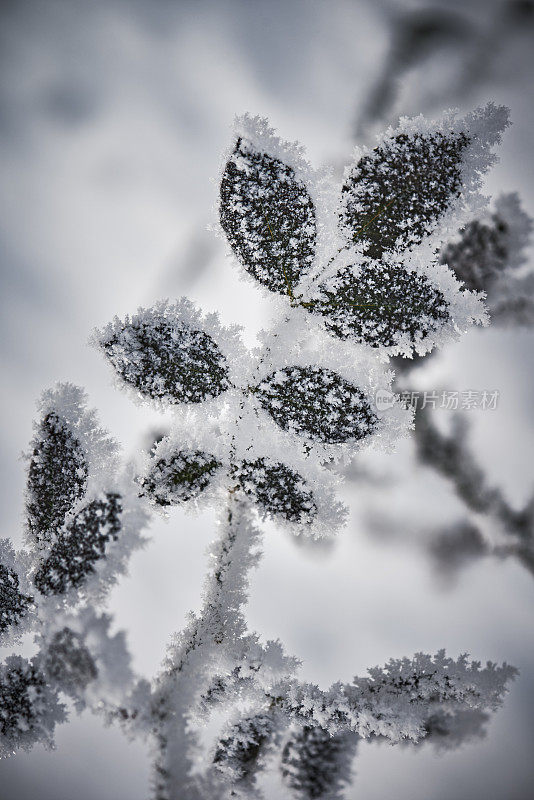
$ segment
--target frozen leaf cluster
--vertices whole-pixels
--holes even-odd
[[[396,130],[389,130],[372,150],[358,149],[338,192],[328,176],[312,169],[299,146],[282,142],[262,119],[245,116],[237,120],[237,142],[226,163],[221,182],[219,211],[221,226],[234,253],[247,272],[271,292],[286,296],[289,306],[300,308],[338,339],[364,343],[389,354],[427,351],[473,323],[485,321],[484,311],[475,294],[462,292],[451,271],[439,264],[434,254],[451,230],[484,202],[478,192],[481,177],[494,160],[491,152],[507,122],[506,111],[491,104],[460,119],[450,113],[437,122],[403,119]]]
[[[116,445],[99,426],[94,412],[87,410],[84,392],[70,384],[62,384],[42,395],[39,418],[28,457],[27,482],[27,547],[16,553],[6,540],[0,542],[0,634],[3,643],[17,641],[24,632],[33,633],[38,650],[31,662],[18,656],[9,657],[0,668],[0,753],[4,756],[21,747],[28,748],[38,741],[52,745],[54,726],[67,718],[59,694],[71,696],[80,711],[87,704],[96,705],[130,680],[128,658],[121,635],[109,636],[109,621],[94,610],[125,568],[130,553],[143,542],[139,532],[147,521],[132,480],[120,471]]]

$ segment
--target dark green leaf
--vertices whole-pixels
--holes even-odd
[[[372,432],[378,421],[362,391],[331,370],[322,368],[293,366],[282,369],[263,380],[254,392],[260,403],[283,430],[291,431],[328,444],[335,444],[364,438]]]
[[[151,398],[163,399],[171,403],[196,403],[213,398],[229,388],[227,361],[215,342],[205,331],[192,329],[184,324],[163,318],[148,317],[124,324],[122,328],[101,344],[107,356],[121,377],[141,393]]]
[[[167,506],[187,501],[199,495],[209,484],[211,478],[221,464],[213,455],[197,450],[179,451],[173,456],[157,459],[147,475],[140,482],[144,492],[155,501],[158,505]]]
[[[300,475],[280,462],[272,462],[265,458],[259,458],[254,461],[243,461],[232,470],[232,475],[247,494],[253,496],[256,501],[267,512],[272,515],[280,515],[290,522],[312,522],[317,514],[317,508],[314,502],[313,495]]]
[[[16,625],[25,614],[33,602],[33,598],[20,592],[19,587],[19,577],[14,570],[0,563],[0,634],[7,630],[11,626]]]
[[[28,472],[26,509],[28,517],[28,525],[31,536],[37,542],[51,541],[55,532],[63,523],[67,513],[83,495],[86,489],[88,469],[84,454],[79,442],[69,429],[67,423],[54,412],[50,412],[44,418],[39,428]]]
[[[400,337],[407,338],[413,343],[435,331],[449,320],[448,305],[441,292],[437,289],[423,276],[396,266],[366,259],[357,269],[352,266],[345,267],[332,278],[320,286],[315,296],[306,305],[309,311],[321,314],[324,318],[325,326],[335,335],[342,339],[368,343],[373,346],[391,347],[398,343]]]
[[[270,290],[283,294],[292,294],[293,288],[310,268],[315,254],[316,228],[315,209],[305,185],[295,178],[294,170],[278,159],[254,150],[244,140],[238,139],[232,158],[227,163],[220,187],[220,217],[221,223],[234,252],[247,271]]]
[[[362,158],[349,173],[342,188],[343,196],[342,224],[347,227],[351,240],[363,242],[366,255],[379,260],[383,253],[404,249],[418,243],[435,228],[437,222],[444,215],[461,191],[461,178],[463,153],[470,140],[465,133],[446,135],[440,132],[429,133],[397,134]]]
[[[63,594],[71,588],[78,588],[89,574],[93,573],[96,562],[105,556],[106,545],[111,541],[117,540],[121,527],[121,516],[122,508],[119,494],[107,493],[104,499],[93,500],[74,517],[58,535],[47,557],[42,563],[35,574],[34,583],[41,593],[45,595]]]

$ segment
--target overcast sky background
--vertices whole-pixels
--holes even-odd
[[[225,322],[242,323],[248,343],[269,319],[269,306],[224,255],[224,244],[204,230],[215,214],[216,176],[234,115],[246,111],[267,116],[285,138],[302,140],[315,163],[329,162],[337,168],[349,159],[362,110],[388,56],[393,14],[439,3],[329,1],[217,2],[14,0],[0,6],[0,145],[2,417],[2,535],[21,543],[24,467],[19,457],[29,441],[37,396],[59,379],[84,385],[104,424],[130,453],[142,445],[146,431],[163,420],[115,389],[107,364],[86,343],[92,328],[165,296],[187,295],[207,310],[219,310]],[[526,800],[534,794],[534,643],[533,638],[534,580],[517,562],[482,559],[462,571],[452,584],[442,581],[416,541],[428,527],[459,517],[459,504],[445,484],[414,462],[411,442],[405,442],[395,456],[363,456],[361,462],[377,479],[347,484],[344,494],[354,513],[334,548],[320,554],[298,546],[272,526],[266,526],[264,558],[252,581],[248,620],[266,638],[281,638],[289,652],[303,659],[302,677],[326,687],[392,658],[445,647],[453,657],[467,651],[480,660],[508,661],[522,670],[503,708],[491,721],[486,739],[439,757],[430,750],[361,744],[349,800],[477,800]],[[464,109],[491,99],[510,106],[513,120],[486,191],[520,191],[526,209],[534,216],[532,23],[511,24],[504,10],[513,4],[484,1],[446,4],[465,14],[466,28],[479,30],[477,58],[464,63],[460,54],[407,74],[398,92],[402,111],[429,113],[454,104]],[[496,330],[473,332],[434,360],[417,377],[417,388],[500,389],[501,401],[497,412],[473,412],[471,442],[489,475],[518,507],[533,492],[533,333]],[[136,669],[147,677],[155,673],[171,633],[183,625],[187,610],[199,608],[205,549],[213,534],[213,513],[192,518],[176,510],[168,523],[154,523],[150,547],[132,559],[131,574],[111,595],[116,627],[126,629]],[[144,747],[85,714],[58,729],[55,753],[38,748],[0,763],[0,800],[147,800],[150,767]],[[390,540],[378,537],[366,522],[373,507],[384,509],[399,522],[399,535]],[[266,800],[286,796],[273,778],[268,780]]]

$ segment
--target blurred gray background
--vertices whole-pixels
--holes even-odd
[[[330,163],[339,175],[358,136],[363,141],[400,113],[437,113],[450,105],[466,109],[490,99],[510,106],[514,125],[505,136],[499,162],[487,180],[487,193],[518,191],[529,214],[534,215],[533,146],[534,4],[493,0],[454,2],[228,1],[14,0],[0,6],[0,259],[2,278],[2,535],[22,543],[24,466],[19,457],[29,441],[37,396],[58,379],[84,385],[103,422],[131,454],[144,444],[147,431],[165,422],[162,416],[136,406],[113,386],[110,370],[86,343],[92,328],[162,297],[187,295],[207,310],[219,310],[225,322],[241,322],[248,344],[269,320],[269,306],[225,256],[223,243],[205,229],[215,218],[216,175],[234,114],[246,112],[268,116],[284,138],[302,140],[315,163]],[[526,800],[534,795],[534,698],[533,577],[513,559],[477,558],[448,580],[429,559],[424,546],[425,531],[459,516],[458,502],[445,483],[416,463],[409,440],[392,456],[362,455],[343,493],[353,512],[335,547],[316,553],[267,525],[263,560],[252,581],[248,620],[265,638],[281,638],[289,652],[303,659],[302,676],[325,687],[395,657],[447,647],[448,654],[511,662],[522,670],[502,710],[491,720],[486,738],[438,757],[432,750],[362,744],[359,749],[350,797],[360,800]],[[511,329],[475,331],[418,370],[415,389],[500,389],[498,410],[471,413],[471,445],[488,476],[518,508],[533,492],[533,332]],[[171,633],[183,625],[187,610],[199,608],[205,549],[213,534],[213,513],[194,518],[176,510],[168,522],[154,523],[149,548],[133,557],[130,575],[111,595],[116,627],[126,629],[136,669],[148,677],[156,671]],[[150,768],[145,749],[85,714],[59,729],[54,753],[39,747],[0,763],[0,800],[146,800]],[[394,536],[381,535],[370,523],[375,507],[399,522]],[[287,796],[273,775],[266,778],[266,800]]]

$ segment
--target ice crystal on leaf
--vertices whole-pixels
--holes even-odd
[[[419,243],[432,232],[438,220],[444,215],[461,192],[464,152],[470,140],[464,131],[396,133],[360,159],[355,166],[347,171],[342,189],[343,200],[340,221],[348,237],[363,244],[363,251],[369,258],[379,261],[385,253],[402,250]]]
[[[259,714],[251,717],[246,717],[231,727],[226,736],[218,742],[213,760],[217,768],[233,782],[239,782],[251,777],[252,772],[256,771],[261,751],[270,740],[273,732],[273,720],[270,714]]]
[[[365,258],[358,264],[352,264],[346,267],[320,285],[308,302],[308,308],[323,316],[325,327],[342,340],[360,340],[372,345],[394,348],[402,336],[410,342],[426,339],[448,321],[448,305],[441,291],[430,283],[425,275],[406,270],[401,263],[374,261]]]
[[[308,488],[304,479],[298,474],[282,463],[273,463],[264,458],[260,458],[253,461],[243,461],[233,469],[232,475],[247,495],[252,496],[265,512],[275,516],[280,514],[289,522],[303,523],[312,522],[317,513],[313,492]]]
[[[58,702],[57,691],[48,684],[45,675],[39,668],[39,659],[29,661],[19,656],[10,656],[0,667],[0,757],[8,755],[18,749],[29,749],[38,742],[51,746],[55,724],[65,720],[64,706]]]

